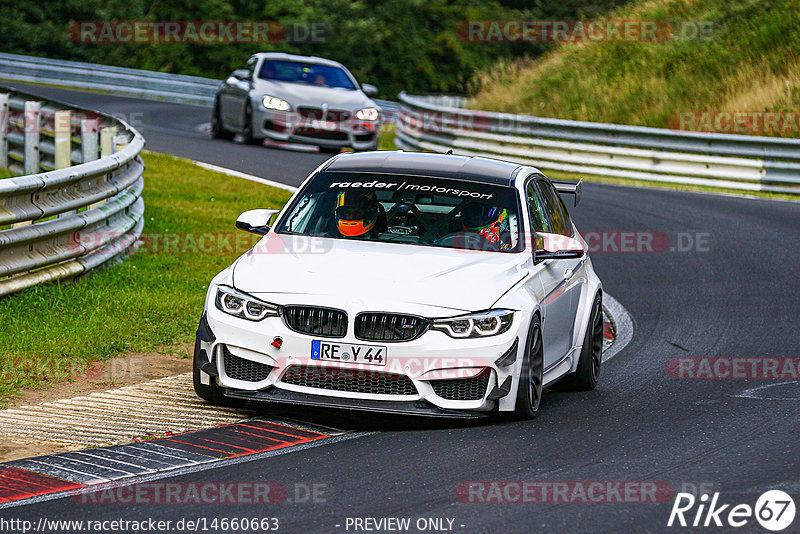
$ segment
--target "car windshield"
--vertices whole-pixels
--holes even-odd
[[[345,71],[340,68],[331,66],[290,61],[264,60],[258,74],[260,79],[304,84],[352,90],[357,89]]]
[[[398,175],[358,173],[321,173],[314,178],[295,199],[286,216],[282,218],[276,231],[280,233],[346,239],[501,252],[515,252],[520,250],[520,235],[519,204],[515,188],[469,181]]]

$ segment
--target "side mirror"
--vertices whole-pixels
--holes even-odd
[[[368,96],[373,96],[377,95],[378,91],[377,87],[373,85],[365,83],[361,85],[362,91]]]
[[[237,79],[239,80],[246,81],[250,80],[250,71],[246,69],[238,69],[233,71],[232,76]]]
[[[236,228],[260,235],[266,235],[269,231],[269,223],[272,217],[281,210],[272,209],[254,209],[242,213],[236,220]]]
[[[536,233],[535,257],[537,260],[546,259],[577,259],[583,257],[586,253],[586,249],[583,242],[578,239],[558,234],[544,233]]]

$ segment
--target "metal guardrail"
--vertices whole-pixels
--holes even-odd
[[[458,97],[412,96],[401,92],[396,142],[400,148],[444,153],[451,149],[466,155],[488,155],[535,166],[545,170],[745,190],[800,194],[800,139],[677,131],[665,129],[565,120],[463,109],[465,99]]]
[[[116,94],[206,106],[212,105],[221,80],[128,68],[4,53],[0,53],[0,78],[12,81],[55,84],[61,86],[114,92]],[[396,102],[375,99],[376,103],[383,109],[390,120],[399,108]]]
[[[116,94],[201,105],[211,105],[220,81],[199,77],[173,74],[73,61],[68,61],[14,54],[0,53],[0,78],[13,81],[56,84],[62,86],[114,92]]]
[[[128,251],[142,234],[144,205],[142,198],[144,165],[139,155],[145,144],[143,137],[125,122],[108,116],[0,86],[0,167],[22,175],[0,180],[0,297],[41,283],[72,278],[98,267]]]

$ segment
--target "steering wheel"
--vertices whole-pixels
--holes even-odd
[[[461,231],[445,235],[433,242],[435,245],[455,248],[460,248],[474,250],[499,250],[498,245],[490,242],[475,232]]]

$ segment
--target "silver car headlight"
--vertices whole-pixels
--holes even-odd
[[[215,299],[216,308],[230,315],[253,321],[259,321],[269,317],[275,317],[279,315],[278,306],[261,300],[227,286],[218,286],[217,293]]]
[[[500,334],[508,330],[512,326],[514,312],[509,310],[497,309],[444,319],[434,319],[432,329],[441,331],[454,338],[467,338],[486,337]]]
[[[290,104],[286,101],[282,99],[272,96],[268,95],[264,95],[262,101],[263,106],[268,109],[270,109],[282,111],[286,111],[290,109]]]
[[[366,108],[356,111],[356,117],[360,120],[370,121],[374,121],[378,120],[379,116],[379,112],[377,108],[372,107],[370,108]]]

